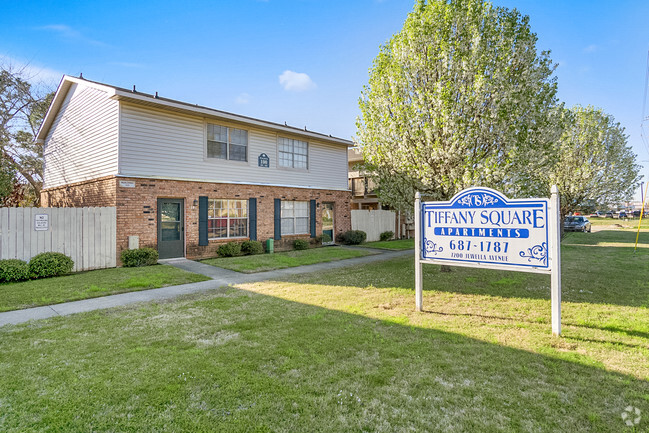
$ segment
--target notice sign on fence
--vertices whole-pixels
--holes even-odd
[[[49,215],[45,214],[38,214],[34,215],[34,230],[37,231],[45,231],[49,230]]]
[[[471,264],[489,267],[500,268],[523,267],[529,271],[546,273],[550,271],[549,250],[549,228],[548,199],[511,200],[498,192],[488,188],[473,188],[462,191],[448,202],[423,202],[421,207],[422,239],[422,261],[450,262],[448,264],[471,266]]]

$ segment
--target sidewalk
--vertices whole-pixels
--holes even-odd
[[[119,294],[45,306],[0,313],[0,326],[23,323],[32,320],[38,320],[58,316],[65,316],[78,313],[104,309],[144,302],[166,300],[184,295],[218,289],[225,286],[280,278],[287,276],[365,264],[413,254],[413,250],[397,251],[390,251],[371,249],[378,254],[342,260],[257,273],[253,274],[246,274],[224,269],[185,259],[175,259],[162,262],[187,271],[202,274],[213,279],[208,281]]]

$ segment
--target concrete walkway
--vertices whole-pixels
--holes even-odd
[[[210,277],[213,280],[187,284],[113,295],[26,309],[0,313],[0,326],[11,324],[16,324],[58,316],[65,316],[78,313],[104,309],[144,302],[167,300],[184,295],[217,289],[224,286],[275,279],[287,276],[352,266],[356,266],[413,254],[413,250],[397,251],[390,251],[371,249],[377,254],[354,258],[257,273],[253,274],[246,274],[224,269],[185,259],[166,260],[161,262],[181,269]]]

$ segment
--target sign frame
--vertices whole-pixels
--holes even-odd
[[[49,229],[49,214],[35,214],[34,217],[34,231],[48,231]]]
[[[423,293],[422,264],[437,264],[453,266],[473,267],[546,274],[551,275],[551,293],[552,331],[556,336],[561,334],[561,305],[560,204],[558,188],[555,184],[551,189],[551,198],[509,199],[498,191],[483,187],[468,188],[455,195],[451,200],[444,202],[422,202],[420,192],[415,193],[415,286],[417,311],[423,311]],[[434,237],[425,238],[426,231],[424,226],[427,213],[443,210],[459,212],[460,209],[469,211],[489,209],[514,209],[531,208],[543,210],[545,221],[545,243],[534,245],[524,245],[522,251],[517,252],[522,259],[528,259],[529,264],[525,262],[506,264],[485,260],[443,258],[434,256],[443,251],[443,247],[437,245]],[[436,227],[434,236],[454,237]],[[449,230],[453,233],[463,233],[467,237],[467,230],[456,228]],[[481,232],[483,239],[494,238]],[[534,238],[538,239],[539,235],[535,230]],[[475,235],[469,235],[466,239],[471,239]],[[467,228],[474,231],[479,228]],[[484,197],[488,203],[483,202]]]

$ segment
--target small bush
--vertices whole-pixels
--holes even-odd
[[[29,272],[31,278],[45,278],[57,276],[70,273],[74,265],[73,259],[61,253],[55,252],[47,252],[36,255],[29,261]]]
[[[392,231],[385,231],[380,234],[380,241],[388,241],[392,239],[394,235],[394,232]]]
[[[294,239],[293,245],[295,250],[305,250],[309,248],[309,243],[307,240],[301,239],[296,239],[295,241]]]
[[[157,250],[150,248],[140,248],[136,249],[123,250],[121,253],[121,260],[124,267],[138,267],[149,266],[157,264],[159,256]]]
[[[241,254],[241,244],[236,242],[229,242],[219,246],[217,252],[220,257],[232,257],[237,256]]]
[[[328,243],[332,241],[331,236],[329,234],[325,233],[323,233],[322,238],[322,243]]]
[[[4,260],[0,260],[0,283],[21,281],[29,279],[30,275],[28,263],[22,260],[16,259],[6,259]]]
[[[342,233],[338,237],[338,242],[347,245],[357,245],[363,243],[366,239],[366,232],[359,230],[352,230]]]
[[[260,254],[264,253],[264,248],[262,242],[253,240],[244,241],[241,245],[241,253],[248,255],[253,255]]]

